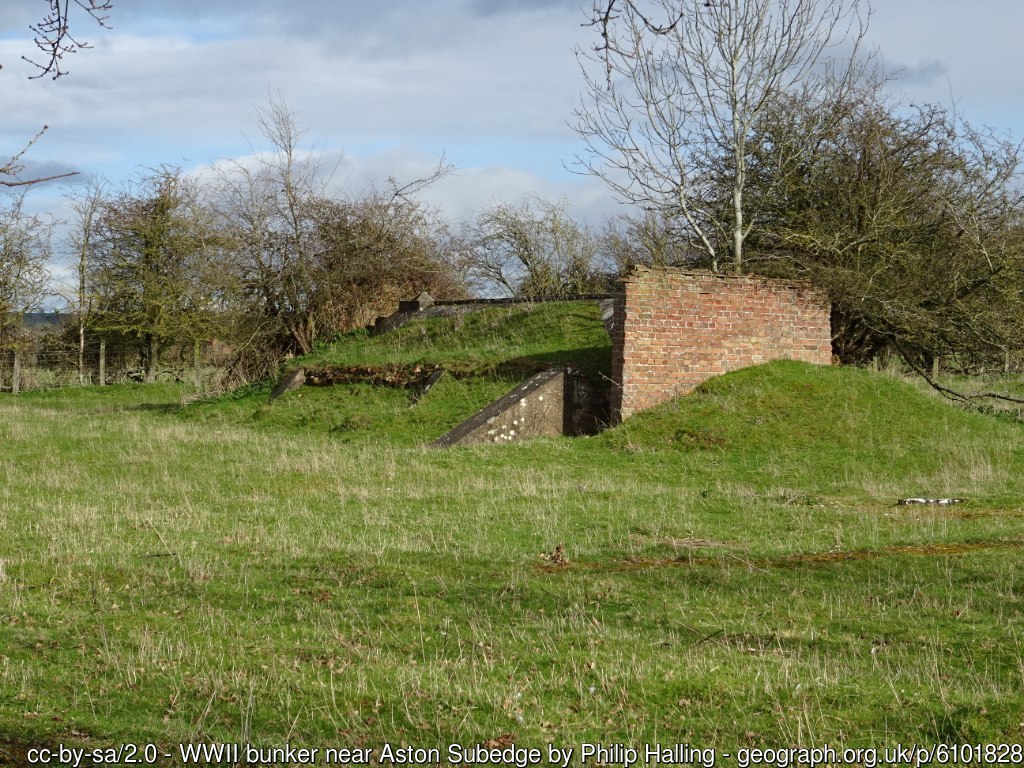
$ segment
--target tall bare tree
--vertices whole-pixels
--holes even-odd
[[[78,368],[80,385],[85,383],[84,365],[87,327],[96,308],[96,297],[92,282],[92,256],[98,245],[100,217],[109,192],[107,183],[101,179],[91,179],[82,187],[68,193],[65,197],[72,214],[65,243],[69,253],[75,261],[77,283],[61,292],[76,316],[78,328]]]
[[[865,65],[856,63],[870,10],[865,0],[600,0],[594,7],[591,21],[600,38],[591,51],[578,51],[587,91],[576,113],[576,129],[587,145],[588,156],[580,160],[584,168],[603,179],[620,197],[679,221],[687,237],[705,252],[713,269],[718,269],[728,253],[737,272],[744,268],[743,245],[755,222],[745,201],[750,139],[762,115],[780,96],[800,90],[810,95],[848,85]],[[723,173],[732,185],[727,202],[718,197]]]
[[[314,214],[316,206],[325,196],[331,174],[317,153],[302,149],[303,130],[299,128],[294,115],[281,98],[269,98],[265,105],[257,109],[256,120],[261,134],[270,144],[269,151],[255,151],[252,162],[234,162],[221,168],[212,203],[230,247],[225,250],[226,274],[233,278],[235,287],[250,309],[249,315],[259,315],[282,330],[290,341],[289,351],[303,354],[312,351],[317,329],[310,298],[315,288],[312,266],[320,247],[318,227]]]
[[[25,212],[23,195],[0,198],[0,346],[10,347],[16,343],[18,331],[26,313],[38,308],[47,294],[48,273],[47,265],[50,255],[49,222],[39,216]]]

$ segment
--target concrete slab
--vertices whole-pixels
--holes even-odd
[[[478,412],[431,444],[436,447],[490,443],[497,444],[516,442],[533,437],[593,434],[600,431],[607,417],[607,408],[603,397],[587,378],[572,369],[562,368],[550,368],[534,375],[524,383]]]
[[[304,368],[300,368],[287,374],[280,380],[270,397],[268,401],[272,402],[287,392],[292,391],[301,387],[306,383],[306,372]]]
[[[503,443],[516,442],[529,437],[562,435],[565,431],[566,371],[562,368],[552,368],[537,374],[515,389],[484,408],[455,428],[432,443],[436,447],[445,447],[486,443]]]

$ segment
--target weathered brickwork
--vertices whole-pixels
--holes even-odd
[[[826,296],[807,283],[778,281],[749,276],[730,276],[673,269],[634,267],[624,278],[614,305],[612,423],[689,391],[714,375],[777,359],[790,359],[822,364],[831,363],[830,309]]]

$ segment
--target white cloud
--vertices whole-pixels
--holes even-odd
[[[14,151],[45,122],[52,128],[32,153],[33,161],[121,178],[141,167],[170,163],[193,167],[224,157],[242,157],[260,143],[251,116],[268,93],[282,93],[313,143],[350,161],[352,174],[381,182],[389,175],[417,174],[443,152],[462,170],[430,192],[454,215],[495,199],[568,196],[580,210],[591,212],[615,207],[594,179],[571,176],[563,167],[581,147],[568,125],[582,84],[571,48],[590,43],[583,0],[391,0],[387,3],[340,3],[335,0],[148,0],[144,3],[115,3],[110,33],[87,24],[85,37],[97,46],[69,59],[71,74],[57,82],[25,80],[26,68],[10,66],[0,72],[0,146]],[[1024,19],[1024,5],[1006,0],[978,0],[968,8],[951,0],[895,0],[877,6],[870,35],[887,62],[905,69],[896,84],[913,99],[949,100],[951,89],[969,118],[1017,129],[1024,125],[1024,87],[1017,77],[1015,36]],[[25,25],[34,18],[22,10],[13,15],[5,6],[0,16],[0,62],[13,63],[32,46]]]

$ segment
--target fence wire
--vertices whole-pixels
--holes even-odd
[[[86,385],[113,384],[144,381],[146,376],[144,365],[137,350],[105,346],[98,342],[87,343],[81,355],[78,346],[65,345],[58,349],[26,350],[16,353],[11,350],[0,350],[0,391],[24,391]],[[207,344],[201,347],[197,367],[191,345],[186,350],[183,344],[178,354],[167,354],[157,367],[157,381],[180,381],[203,389],[218,381],[223,372],[216,364]]]

